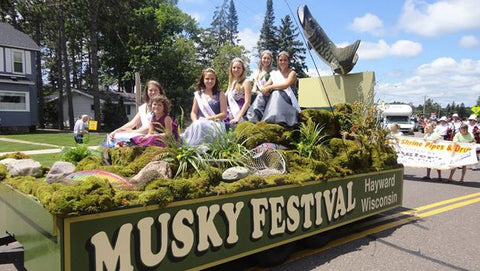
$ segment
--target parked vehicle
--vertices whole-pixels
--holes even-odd
[[[385,128],[389,128],[391,124],[396,123],[399,125],[399,130],[405,134],[413,134],[415,126],[415,122],[411,119],[412,115],[412,111],[413,111],[411,106],[406,104],[386,104],[378,106],[378,108],[382,124]]]

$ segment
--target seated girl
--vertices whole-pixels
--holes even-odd
[[[280,124],[290,126],[297,124],[297,116],[300,111],[300,108],[297,100],[290,86],[296,83],[297,79],[295,71],[290,68],[289,61],[290,61],[288,52],[283,51],[278,54],[277,61],[278,70],[273,71],[269,74],[271,75],[267,83],[262,87],[261,92],[252,104],[247,113],[248,120],[254,123],[261,121],[264,121],[268,123]]]
[[[118,142],[129,142],[131,138],[141,135],[145,135],[148,131],[152,113],[150,106],[150,101],[152,97],[159,95],[165,96],[165,92],[163,88],[159,82],[151,80],[146,83],[142,96],[145,103],[140,106],[137,113],[134,118],[124,125],[118,128],[109,134],[107,138],[107,145],[112,147]]]
[[[131,142],[137,145],[142,146],[158,146],[163,147],[167,146],[167,140],[171,140],[171,137],[174,137],[174,141],[178,141],[178,126],[172,119],[169,115],[171,107],[170,101],[164,96],[157,95],[151,98],[150,105],[153,114],[150,122],[148,134],[136,136],[131,139]]]
[[[226,120],[228,125],[229,124],[233,125],[244,120],[244,116],[246,113],[250,105],[251,95],[251,85],[250,81],[246,79],[246,66],[243,60],[239,58],[235,58],[230,62],[229,73],[229,83],[228,88],[226,92],[227,101],[228,105],[228,116]]]
[[[208,68],[203,71],[197,84],[191,111],[192,124],[187,128],[182,136],[183,141],[188,145],[195,146],[210,142],[216,137],[225,133],[225,127],[223,120],[227,114],[227,103],[225,94],[220,91],[219,84],[216,73],[212,68]]]

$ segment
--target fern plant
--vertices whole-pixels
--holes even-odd
[[[228,131],[220,136],[213,136],[210,138],[210,142],[206,144],[208,151],[208,156],[210,161],[217,162],[218,166],[226,165],[230,166],[235,165],[243,165],[249,156],[249,152],[246,147],[242,144],[249,139],[239,143],[233,130]]]
[[[299,155],[304,157],[311,158],[314,152],[315,152],[316,146],[322,143],[326,137],[325,133],[323,131],[325,126],[318,123],[313,122],[312,118],[308,118],[306,122],[301,123],[299,128],[297,131],[301,134],[298,142],[294,144]]]
[[[93,153],[88,147],[86,144],[77,144],[76,146],[71,148],[67,148],[63,150],[61,156],[64,161],[70,162],[76,165],[79,162],[88,156],[92,155]]]

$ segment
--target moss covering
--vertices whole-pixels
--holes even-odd
[[[27,159],[31,158],[31,157],[21,152],[14,152],[16,153],[11,153],[3,155],[0,156],[0,160],[6,159],[7,158],[11,158],[19,160],[20,159]]]
[[[172,146],[168,148],[152,147],[128,147],[107,149],[112,165],[106,165],[101,157],[92,155],[77,163],[76,170],[102,169],[126,177],[134,176],[150,162],[161,160],[168,161],[173,173],[180,167],[180,158],[195,158],[198,163],[203,162],[210,167],[200,167],[197,172],[192,166],[176,179],[156,179],[141,187],[133,189],[112,187],[107,180],[93,177],[70,186],[57,183],[48,185],[43,178],[9,176],[5,166],[0,164],[0,179],[24,193],[36,196],[50,213],[58,215],[67,215],[83,213],[94,213],[127,206],[156,204],[163,206],[174,201],[239,192],[278,185],[302,183],[308,181],[324,181],[357,173],[387,169],[402,166],[397,164],[395,149],[384,144],[386,132],[378,126],[375,117],[375,112],[364,108],[361,104],[341,104],[336,106],[334,113],[323,110],[303,110],[299,115],[299,124],[303,123],[310,119],[316,124],[324,125],[325,138],[313,144],[313,152],[309,151],[309,157],[299,155],[300,149],[294,149],[305,136],[305,132],[295,128],[290,128],[275,124],[242,122],[234,130],[236,141],[243,142],[246,149],[252,149],[265,142],[280,144],[291,149],[278,151],[286,158],[288,174],[267,176],[251,175],[234,182],[226,183],[221,180],[222,170],[204,162],[210,158],[209,155],[187,156],[186,151],[197,154],[194,149],[183,149]],[[13,158],[27,158],[20,153],[13,154]]]
[[[4,180],[7,176],[8,173],[7,166],[3,164],[0,164],[0,181]]]
[[[299,123],[306,123],[310,117],[314,123],[319,123],[324,125],[324,130],[328,137],[340,137],[340,124],[339,122],[330,111],[325,110],[305,109],[300,112],[298,117]]]
[[[277,124],[269,124],[265,122],[260,122],[255,124],[250,122],[240,122],[235,129],[235,135],[238,141],[239,142],[243,142],[247,149],[252,149],[261,144],[266,142],[280,144],[280,145],[289,146],[289,140],[291,137],[292,132],[287,128]]]

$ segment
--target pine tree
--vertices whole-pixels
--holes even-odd
[[[238,41],[238,16],[236,10],[235,5],[233,0],[230,0],[228,12],[226,25],[227,35],[227,40],[230,41],[231,45],[237,45]]]
[[[217,46],[223,46],[228,39],[227,32],[227,19],[228,13],[227,15],[228,9],[227,0],[224,0],[222,6],[218,7],[217,5],[212,21],[211,26],[208,30],[210,31],[214,38],[217,42]]]
[[[267,0],[267,7],[265,16],[264,21],[262,27],[260,31],[260,37],[258,43],[257,42],[258,56],[264,50],[271,50],[274,54],[278,53],[278,40],[276,35],[277,29],[274,24],[275,20],[274,12],[273,7],[273,0]]]
[[[281,20],[281,25],[278,31],[278,41],[279,51],[285,51],[289,53],[292,67],[297,72],[297,76],[301,78],[303,77],[307,77],[306,71],[307,67],[305,63],[305,55],[306,51],[304,47],[302,42],[296,39],[299,35],[297,27],[293,25],[293,23],[289,15],[286,15],[284,19]]]

